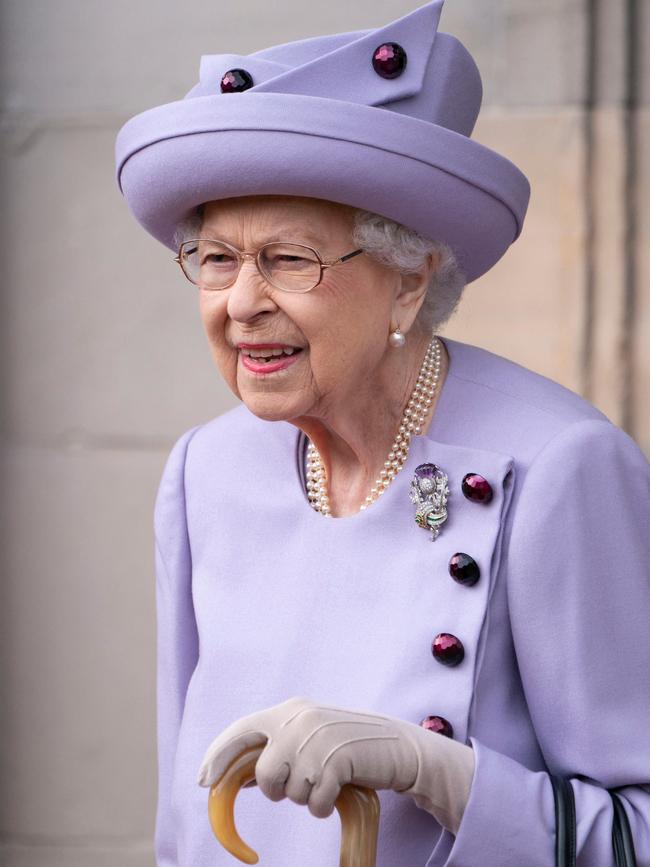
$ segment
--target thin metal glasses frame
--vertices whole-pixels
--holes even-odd
[[[193,280],[184,268],[182,260],[183,249],[186,245],[202,241],[206,241],[218,244],[233,252],[237,257],[239,264],[238,268],[232,280],[218,289],[214,289],[209,291],[221,291],[228,288],[234,284],[238,277],[243,263],[246,258],[251,258],[255,260],[258,271],[265,281],[281,291],[285,291],[294,294],[300,294],[310,291],[318,286],[322,280],[324,270],[347,261],[365,251],[361,248],[351,252],[330,262],[324,261],[317,250],[308,245],[291,241],[273,241],[263,245],[256,251],[243,251],[223,241],[212,238],[196,238],[184,241],[179,247],[178,254],[173,259],[180,267],[185,277],[194,285],[200,285]],[[320,268],[319,279],[314,285],[306,289],[290,290],[276,284],[264,271],[261,265],[261,255],[265,249],[280,244],[289,244],[303,248],[312,252],[318,261]]]

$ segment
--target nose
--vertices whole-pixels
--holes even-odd
[[[269,294],[269,287],[257,268],[254,257],[247,256],[242,263],[237,279],[228,289],[228,296],[227,311],[230,318],[239,322],[248,322],[265,313],[269,313],[277,310],[277,306]]]

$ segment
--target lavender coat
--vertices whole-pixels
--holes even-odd
[[[612,807],[606,787],[620,786],[640,865],[650,865],[650,507],[648,463],[634,441],[582,398],[552,381],[480,348],[445,338],[451,365],[428,435],[415,438],[404,469],[382,497],[364,513],[328,520],[310,508],[302,484],[304,437],[293,424],[260,420],[242,406],[187,431],[177,440],[166,463],[155,506],[158,637],[158,736],[159,786],[155,846],[158,867],[224,867],[238,863],[215,840],[207,819],[207,790],[196,785],[198,767],[209,744],[232,720],[298,695],[349,708],[387,714],[418,724],[428,714],[442,715],[453,724],[455,738],[474,746],[476,769],[468,805],[456,838],[406,796],[383,789],[377,867],[554,867],[554,805],[547,770],[570,777],[576,799],[578,863],[582,867],[611,867]],[[338,863],[340,826],[337,812],[322,820],[288,799],[273,803],[254,786],[241,791],[235,809],[240,835],[259,852],[264,867],[335,867]],[[407,491],[416,466],[426,461],[438,464],[450,478],[449,518],[435,543],[415,522]],[[454,669],[442,665],[431,655],[431,641],[438,632],[451,632],[463,641],[465,657]],[[473,556],[481,570],[475,586],[463,586],[449,577],[448,558],[459,550]],[[470,471],[489,479],[495,495],[488,505],[471,502],[461,493],[461,479]]]

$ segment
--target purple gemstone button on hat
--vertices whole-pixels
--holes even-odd
[[[231,69],[224,74],[221,80],[221,93],[235,93],[242,92],[252,87],[254,83],[251,75],[245,69]]]
[[[486,479],[477,473],[467,473],[462,481],[462,491],[465,497],[471,501],[483,504],[487,504],[492,500],[493,494],[492,487]]]
[[[459,638],[449,633],[440,633],[434,639],[432,643],[432,654],[437,661],[444,665],[452,667],[458,665],[464,659],[464,648],[462,643]]]
[[[392,42],[380,44],[374,51],[372,61],[374,70],[382,77],[388,79],[392,79],[397,77],[402,74],[406,67],[407,61],[407,55],[405,50],[398,43]]]
[[[443,717],[435,715],[431,715],[426,717],[420,722],[420,726],[430,731],[436,732],[450,738],[453,738],[453,728],[450,722]]]
[[[480,570],[478,565],[472,557],[465,553],[461,552],[457,552],[450,558],[448,566],[450,575],[459,583],[465,586],[472,586],[477,583],[480,577]]]

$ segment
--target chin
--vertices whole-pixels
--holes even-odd
[[[286,398],[271,394],[266,395],[257,393],[259,394],[249,395],[243,394],[241,399],[251,413],[264,420],[269,421],[281,421],[290,419],[300,414],[293,402],[287,400]]]

